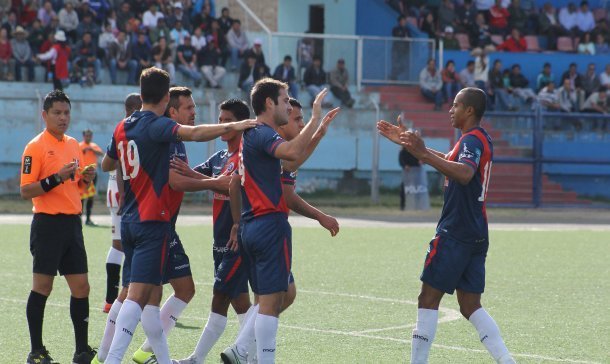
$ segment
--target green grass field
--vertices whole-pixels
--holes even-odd
[[[299,293],[295,304],[280,318],[277,363],[391,363],[406,362],[410,351],[410,335],[416,316],[415,300],[419,292],[419,276],[428,242],[434,232],[432,228],[344,228],[334,240],[322,229],[294,228],[294,272]],[[498,323],[509,348],[519,363],[609,363],[610,315],[608,311],[610,296],[610,244],[607,231],[492,231],[487,267],[487,291],[484,295],[484,305]],[[0,297],[2,302],[0,340],[0,363],[23,363],[29,350],[29,338],[25,314],[25,306],[31,283],[31,257],[29,251],[29,225],[3,225],[2,230],[2,255]],[[198,292],[169,337],[171,357],[184,357],[190,353],[200,335],[209,311],[212,278],[211,227],[179,227],[179,232],[189,255]],[[446,296],[430,363],[492,363],[470,322],[459,317],[455,297]],[[109,244],[109,229],[86,227],[84,233],[88,251],[91,289],[90,342],[95,348],[99,343],[107,316],[100,311],[105,291],[105,259]],[[47,305],[44,327],[44,340],[53,357],[61,363],[70,362],[73,352],[73,333],[68,309],[69,295],[65,282],[59,277]],[[232,341],[237,331],[237,318],[230,312],[227,330],[208,358],[208,362],[218,362],[218,353]],[[143,331],[139,327],[128,352],[129,356],[143,340]]]

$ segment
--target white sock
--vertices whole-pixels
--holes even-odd
[[[276,339],[279,321],[277,317],[260,314],[258,314],[256,318],[255,329],[256,342],[258,362],[263,364],[268,364],[275,363]]]
[[[123,260],[124,254],[123,252],[118,250],[111,246],[108,252],[106,263],[113,264],[121,265]]]
[[[142,310],[136,302],[126,299],[123,303],[116,320],[116,326],[114,335],[105,363],[108,364],[121,364],[122,359],[133,337],[136,328],[142,314]]]
[[[430,348],[434,339],[438,321],[438,310],[424,309],[418,309],[417,320],[416,326],[412,333],[411,364],[424,364],[428,363],[428,359]]]
[[[218,340],[224,331],[227,323],[227,317],[211,312],[210,313],[206,325],[202,333],[194,351],[190,356],[196,358],[198,363],[202,363],[209,352]]]
[[[245,319],[246,319],[247,313],[242,313],[244,314],[237,314],[238,322],[239,322],[240,330],[243,327]]]
[[[160,311],[160,315],[161,325],[164,332],[167,336],[174,327],[179,317],[188,304],[172,295],[166,301]],[[146,352],[153,352],[152,348],[148,339],[144,343],[141,347],[142,350]]]
[[[255,323],[258,312],[259,306],[258,304],[250,307],[250,308],[246,314],[246,319],[244,324],[241,329],[235,342],[235,346],[239,354],[240,353],[247,353],[250,346],[252,346],[255,340]]]
[[[158,306],[150,305],[146,305],[142,312],[142,326],[148,340],[157,359],[160,364],[171,364],[166,336],[161,324],[160,315],[160,310]]]
[[[104,362],[107,356],[115,333],[116,321],[122,305],[122,302],[115,300],[112,305],[110,310],[108,314],[107,320],[103,335],[98,351],[97,356],[99,361]]]
[[[483,308],[479,308],[470,316],[469,320],[477,330],[481,341],[493,358],[497,361],[506,356],[509,352],[502,339],[498,326],[490,315]]]

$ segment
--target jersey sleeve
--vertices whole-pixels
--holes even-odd
[[[275,157],[275,152],[278,146],[286,141],[276,132],[270,128],[263,128],[259,134],[257,141],[261,149],[270,156]]]
[[[106,153],[108,156],[109,157],[115,160],[119,160],[118,159],[115,136],[113,135],[110,142],[107,147],[106,149]]]
[[[20,186],[24,186],[38,181],[42,178],[40,174],[42,167],[42,161],[43,153],[41,153],[40,148],[36,145],[31,143],[26,146],[22,158],[21,173],[21,177]]]
[[[178,141],[178,129],[181,126],[174,121],[168,118],[164,117],[159,117],[151,123],[148,129],[150,138],[157,142],[166,142],[168,143]]]
[[[296,180],[297,172],[292,172],[285,170],[283,170],[281,176],[281,180],[282,184],[286,185],[295,186],[296,184]]]
[[[206,176],[211,177],[213,176],[213,168],[214,162],[217,158],[220,152],[216,152],[218,153],[213,154],[209,159],[195,167],[194,170]]]
[[[474,169],[476,171],[478,168],[481,156],[483,153],[483,146],[480,140],[476,137],[472,135],[466,135],[461,141],[460,145],[460,149],[458,154],[458,158],[457,162],[467,165]]]
[[[188,158],[186,153],[186,149],[184,143],[180,141],[181,142],[175,142],[171,144],[170,149],[170,160],[177,157],[178,158],[187,163],[188,163]]]

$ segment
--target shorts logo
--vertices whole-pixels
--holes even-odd
[[[24,157],[23,168],[23,174],[31,174],[32,157],[30,156],[26,156]]]
[[[275,352],[275,349],[265,349],[265,348],[261,351],[266,352]]]
[[[176,266],[174,270],[179,270],[184,269],[189,267],[191,265],[188,263],[178,266]]]
[[[415,334],[411,337],[414,339],[417,339],[427,342],[430,340],[428,338],[420,335]]]
[[[122,331],[128,334],[128,335],[133,336],[133,333],[127,329],[125,328],[123,328]]]

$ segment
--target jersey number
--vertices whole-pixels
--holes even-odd
[[[479,202],[484,202],[486,199],[486,197],[490,180],[492,162],[490,161],[486,163],[483,171],[482,190],[481,194],[478,199]]]
[[[125,151],[124,146],[124,141],[119,141],[118,146],[119,157],[123,174],[123,180],[135,179],[138,174],[140,167],[140,160],[137,146],[134,140],[129,140],[127,144],[127,151]],[[129,166],[131,170],[128,174],[126,162]]]

